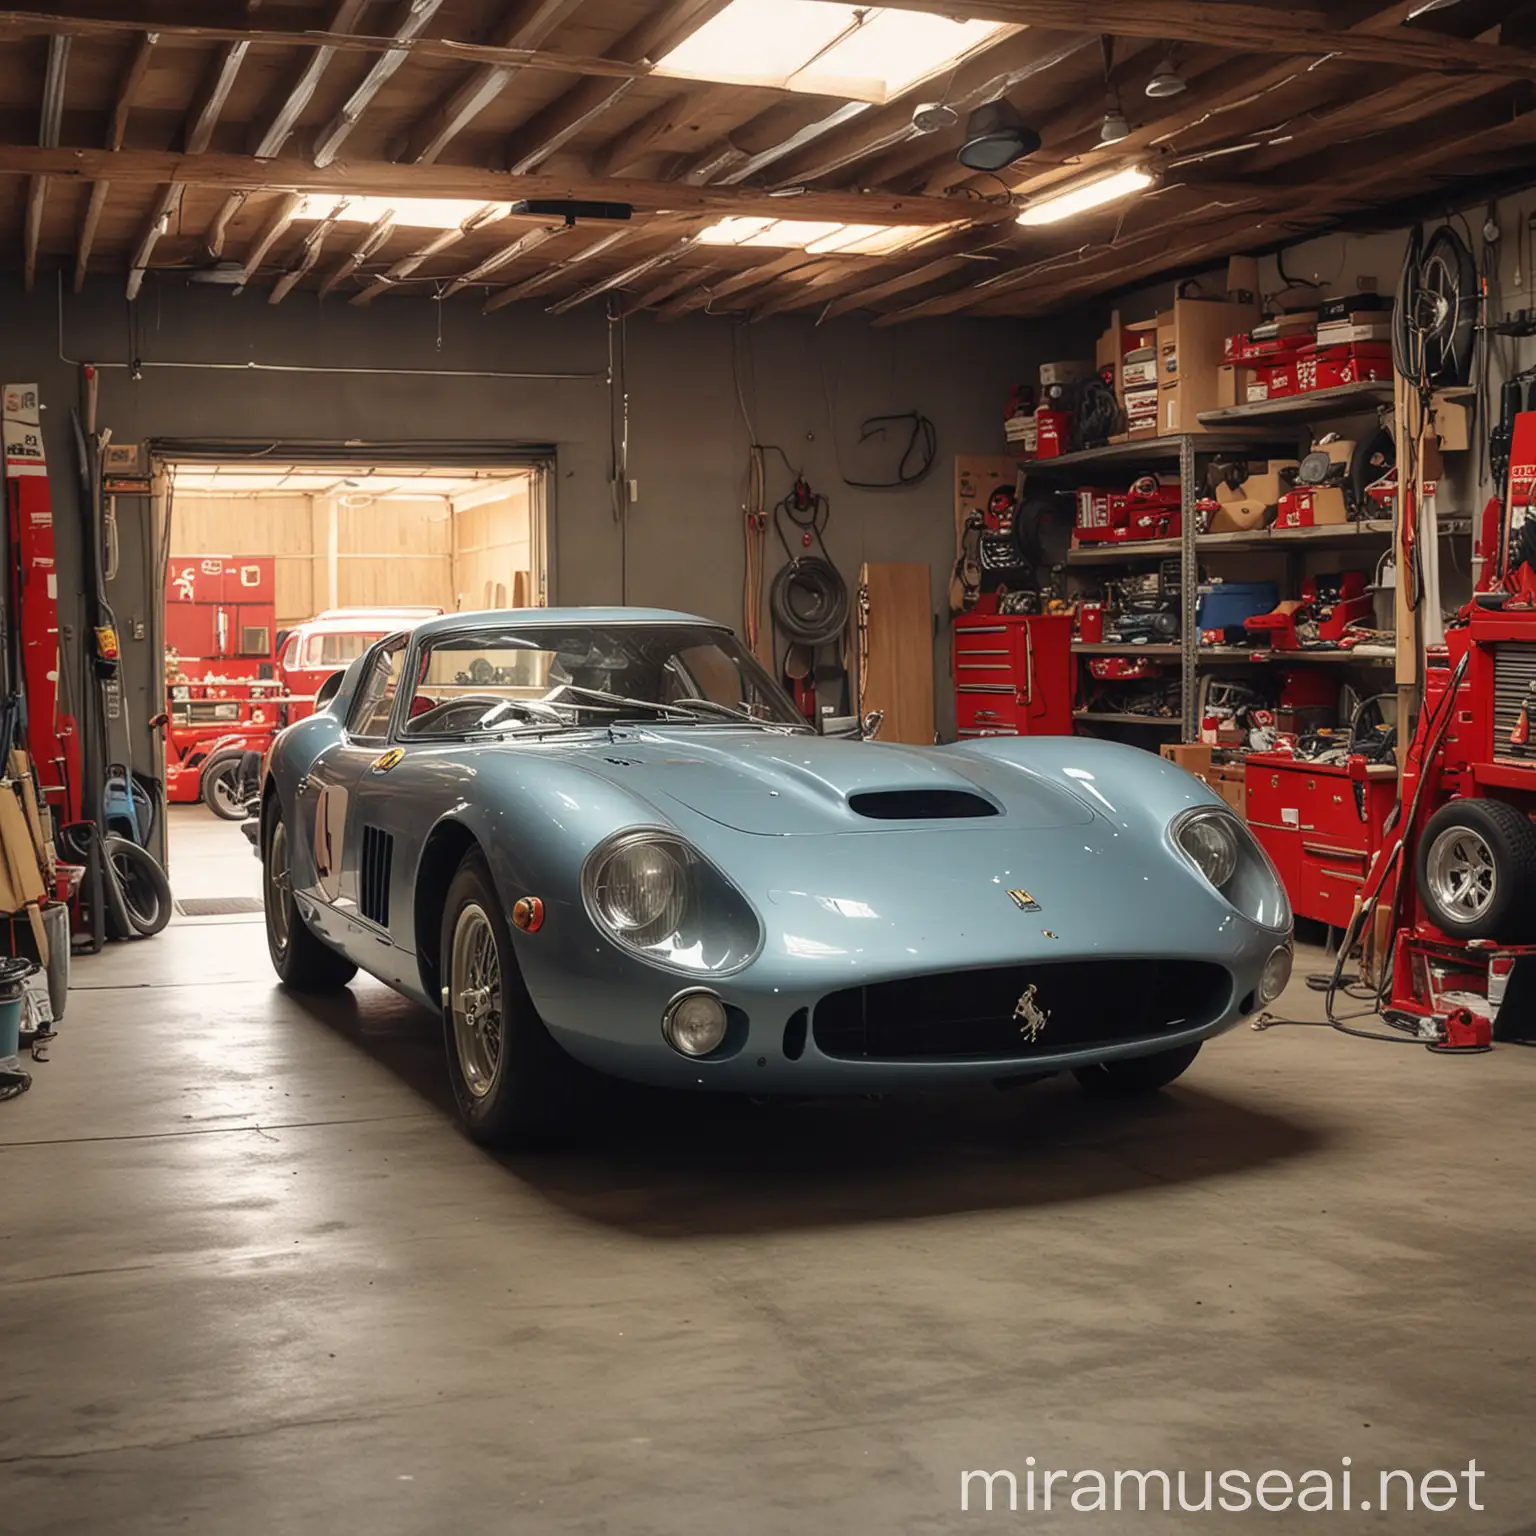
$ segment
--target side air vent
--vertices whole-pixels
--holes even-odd
[[[972,792],[943,789],[924,790],[868,791],[850,795],[848,803],[855,814],[871,819],[896,821],[975,818],[999,815],[997,807],[990,801]]]
[[[382,927],[387,927],[389,920],[389,891],[392,860],[393,837],[376,827],[365,825],[362,829],[362,844],[359,874],[359,911],[364,918]]]

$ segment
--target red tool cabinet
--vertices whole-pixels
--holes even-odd
[[[171,558],[167,579],[165,619],[166,647],[177,653],[183,674],[193,680],[207,676],[256,677],[261,663],[273,661],[275,609],[275,560],[269,556],[235,558],[194,556]]]
[[[954,666],[958,736],[963,739],[1000,736],[1071,735],[1073,690],[1071,643],[1072,619],[1066,616],[1006,616],[991,614],[968,614],[956,619],[954,626]]]
[[[1246,761],[1247,822],[1279,871],[1296,915],[1340,927],[1348,923],[1371,860],[1382,844],[1382,828],[1396,801],[1397,773],[1392,765],[1371,765],[1362,780],[1354,778],[1347,767],[1304,763],[1282,755],[1254,753]]]

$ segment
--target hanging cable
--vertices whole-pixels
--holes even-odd
[[[861,481],[842,476],[845,486],[863,489],[899,489],[919,483],[931,472],[937,457],[937,430],[932,420],[919,411],[870,416],[861,423],[859,441],[861,445],[873,439],[886,437],[888,424],[910,422],[910,431],[904,448],[895,468],[895,478],[881,481]]]

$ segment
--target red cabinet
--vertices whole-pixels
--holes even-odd
[[[962,739],[993,736],[1072,735],[1072,696],[1071,618],[1062,616],[1008,616],[973,614],[956,619],[953,632],[957,730]]]
[[[1384,824],[1396,801],[1397,773],[1392,765],[1370,766],[1363,781],[1354,780],[1347,767],[1302,763],[1281,755],[1251,754],[1246,763],[1247,822],[1279,871],[1296,915],[1337,926],[1346,925],[1372,859],[1381,846]]]
[[[244,557],[194,556],[172,558],[168,571],[165,598],[165,632],[167,649],[176,653],[181,674],[189,678],[255,676],[262,664],[272,662],[275,637],[275,562],[272,556]]]

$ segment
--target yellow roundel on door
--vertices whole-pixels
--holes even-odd
[[[370,772],[377,774],[383,774],[388,772],[402,760],[405,755],[403,749],[397,747],[389,750],[376,759],[370,766]]]

